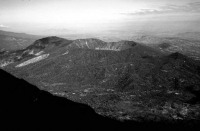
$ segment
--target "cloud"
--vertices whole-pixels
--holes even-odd
[[[8,28],[8,26],[1,24],[0,23],[0,28]]]
[[[192,2],[188,3],[184,5],[171,5],[173,4],[162,6],[156,9],[141,9],[135,12],[131,13],[122,13],[120,14],[127,15],[142,15],[157,14],[175,13],[200,13],[200,2]]]

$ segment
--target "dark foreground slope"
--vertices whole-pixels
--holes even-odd
[[[6,126],[6,129],[43,129],[41,128],[48,129],[61,129],[59,128],[68,129],[87,129],[91,130],[102,129],[146,129],[146,128],[150,129],[154,128],[161,129],[163,128],[168,129],[193,128],[198,126],[198,123],[194,123],[190,125],[186,123],[182,122],[177,123],[153,122],[141,122],[129,121],[119,122],[99,115],[95,113],[93,109],[88,106],[84,104],[76,103],[61,97],[55,96],[45,91],[43,91],[21,79],[16,78],[8,73],[0,69],[1,91],[2,92],[1,96],[3,96],[1,106],[1,118],[3,121],[3,126]]]
[[[139,127],[157,126],[174,127],[171,125],[176,125],[180,128],[186,126],[196,126],[200,119],[200,101],[199,97],[200,85],[200,64],[196,61],[186,56],[179,53],[174,53],[170,55],[166,55],[161,52],[146,46],[130,41],[123,41],[112,43],[107,43],[97,39],[80,39],[72,41],[54,37],[49,37],[37,41],[31,46],[20,52],[14,52],[2,61],[1,66],[2,68],[18,78],[22,78],[40,89],[51,93],[40,93],[43,95],[37,95],[30,100],[35,104],[29,104],[27,109],[31,109],[32,105],[34,110],[39,112],[44,118],[40,118],[39,120],[51,123],[55,120],[62,125],[71,125],[76,122],[76,127],[80,127],[78,123],[91,127],[90,125],[94,125],[99,128],[107,125],[117,127],[115,122],[109,119],[116,119],[123,122],[117,125],[126,124],[134,128]],[[88,105],[95,110],[96,114],[107,117],[107,119],[91,114],[79,107],[71,108],[79,103]],[[62,101],[66,101],[70,100],[78,103],[76,104],[63,106],[63,102],[54,101],[54,98]],[[42,99],[45,94],[51,95],[52,94],[61,97],[45,98],[47,102]],[[26,111],[26,106],[18,109],[23,112]],[[22,102],[27,99],[20,98],[18,101]],[[21,90],[29,90],[29,86]],[[28,99],[31,92],[23,94],[28,95]],[[38,100],[41,107],[37,107]],[[89,108],[89,112],[95,112]],[[14,93],[16,98],[18,93]],[[41,97],[42,103],[39,102]],[[64,121],[60,119],[64,117]],[[11,86],[11,89],[16,86]],[[38,118],[33,115],[33,118]]]
[[[87,128],[92,128],[91,126],[86,124],[91,124],[100,125],[100,123],[104,125],[109,124],[117,124],[117,122],[113,120],[107,119],[96,114],[89,106],[73,102],[64,98],[58,97],[51,94],[45,91],[43,91],[32,85],[23,80],[15,78],[15,77],[0,69],[1,91],[1,96],[3,95],[1,106],[2,111],[1,112],[1,116],[4,115],[3,119],[6,124],[8,124],[7,128],[24,128],[28,127],[32,129],[33,128],[40,128],[40,126],[47,128],[56,127],[72,127],[75,129],[82,126],[87,125]]]

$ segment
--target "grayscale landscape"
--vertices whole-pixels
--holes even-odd
[[[200,118],[200,2],[196,0],[92,0],[62,0],[58,1],[54,0],[0,0],[0,76],[2,93],[5,95],[3,101],[3,109],[2,113],[6,115],[5,119],[9,119],[6,124],[14,125],[10,128],[21,129],[25,127],[17,122],[33,127],[44,127],[46,130],[49,125],[62,128],[68,126],[83,129],[81,125],[90,124],[84,129],[91,129],[95,130],[92,125],[97,126],[101,123],[101,128],[108,127],[115,129],[121,128],[126,129],[130,127],[131,129],[142,128],[178,129],[185,128],[191,129],[199,126]],[[76,127],[71,125],[75,123]]]

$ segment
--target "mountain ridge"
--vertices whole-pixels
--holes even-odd
[[[9,51],[23,49],[30,45],[36,40],[44,36],[29,35],[24,33],[17,33],[4,31],[0,30],[0,52],[3,51]]]
[[[169,55],[148,46],[132,41],[106,42],[96,39],[88,39],[68,40],[56,37],[48,37],[39,40],[25,50],[13,52],[11,52],[16,54],[7,54],[8,56],[4,62],[7,60],[13,61],[10,63],[3,63],[2,69],[6,70],[16,77],[24,79],[37,87],[50,93],[76,102],[88,105],[94,109],[96,113],[122,121],[126,120],[137,121],[143,120],[146,121],[169,121],[185,122],[193,119],[198,120],[200,112],[199,108],[200,72],[197,70],[200,69],[200,65],[197,61],[179,53],[173,53]],[[35,50],[42,46],[36,52],[31,50]]]

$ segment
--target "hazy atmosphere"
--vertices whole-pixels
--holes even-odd
[[[59,127],[66,129],[71,128],[77,130],[76,128],[94,130],[102,127],[108,130],[109,125],[111,130],[119,129],[130,130],[145,129],[150,130],[158,129],[175,130],[187,129],[191,130],[200,128],[200,0],[0,0],[0,73],[1,87],[3,94],[3,105],[1,104],[5,118],[10,128],[18,129],[15,125],[19,126],[19,130],[23,127],[41,129],[40,126],[44,126],[46,130],[55,126],[57,131]]]
[[[103,34],[118,35],[123,33],[124,35],[138,32],[163,33],[167,32],[171,33],[188,32],[200,32],[200,4],[199,0],[0,0],[0,29],[3,30],[15,32],[22,32],[31,34],[42,35],[59,35],[82,34]]]

